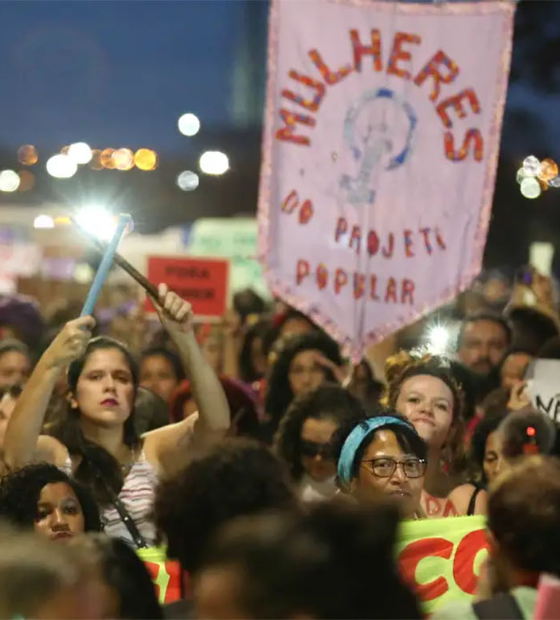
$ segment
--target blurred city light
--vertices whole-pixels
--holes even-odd
[[[21,164],[30,166],[36,164],[38,160],[38,154],[36,148],[32,145],[22,145],[18,150],[18,160]]]
[[[110,240],[116,228],[117,219],[105,208],[100,206],[92,205],[81,208],[75,217],[75,219],[79,226],[89,233],[94,235],[100,239],[106,241]]]
[[[77,163],[82,165],[90,162],[92,158],[92,151],[90,147],[87,143],[83,142],[78,142],[69,146],[67,155]]]
[[[90,167],[95,170],[102,170],[104,166],[103,165],[101,161],[101,150],[99,149],[93,149],[92,152],[92,157],[90,162],[89,163]]]
[[[48,173],[55,178],[66,179],[72,177],[77,171],[77,163],[67,155],[62,154],[58,154],[51,157],[47,160],[46,167]]]
[[[520,189],[523,196],[529,199],[533,199],[539,197],[542,191],[539,182],[535,177],[529,177],[522,180]]]
[[[137,168],[144,171],[148,171],[155,170],[157,166],[157,153],[149,149],[143,148],[137,150],[134,156],[134,162]]]
[[[39,229],[49,229],[54,228],[55,224],[53,218],[48,215],[43,214],[36,217],[33,224],[34,228]]]
[[[113,153],[112,158],[116,168],[122,171],[126,171],[132,169],[134,166],[134,154],[130,149],[126,148],[122,148],[117,150]]]
[[[201,156],[199,162],[200,169],[206,174],[215,175],[220,175],[225,173],[229,168],[229,161],[227,156],[225,153],[218,151],[206,151]]]
[[[20,177],[15,171],[11,170],[4,170],[0,172],[0,191],[5,192],[15,192],[18,188],[20,184]]]
[[[558,188],[560,188],[560,176],[556,176],[548,181],[548,185],[551,187]]]
[[[547,182],[557,176],[559,171],[558,166],[552,159],[548,158],[543,160],[540,164],[540,169],[538,174],[538,178],[543,181]]]
[[[177,178],[177,184],[181,190],[186,191],[193,191],[198,187],[199,183],[199,179],[198,175],[194,172],[188,170],[180,173]]]
[[[526,158],[523,162],[523,168],[527,176],[531,176],[533,177],[538,175],[540,170],[540,161],[535,156],[531,155]]]
[[[113,157],[115,150],[111,148],[105,148],[101,153],[100,157],[100,161],[103,167],[109,169],[114,169],[116,166]]]
[[[59,216],[54,219],[55,226],[68,226],[72,224],[72,219],[68,216]]]
[[[180,133],[186,136],[193,136],[197,134],[200,128],[200,122],[197,116],[191,113],[186,113],[181,116],[178,121],[178,126]]]

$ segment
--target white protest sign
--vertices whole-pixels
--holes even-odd
[[[527,382],[527,393],[534,407],[539,411],[544,413],[554,420],[560,422],[560,360],[544,359],[537,359],[530,363],[525,374],[525,379]]]

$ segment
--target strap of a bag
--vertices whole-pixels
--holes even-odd
[[[146,548],[149,546],[137,527],[123,503],[105,481],[99,472],[96,472],[96,476],[103,486],[116,510],[131,536],[137,548]]]
[[[473,604],[473,609],[477,617],[481,620],[524,620],[524,616],[514,596],[509,593],[500,593],[490,599]]]

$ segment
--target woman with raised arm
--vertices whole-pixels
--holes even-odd
[[[68,322],[41,358],[24,389],[10,420],[6,433],[4,460],[9,469],[36,460],[51,462],[60,467],[91,488],[102,509],[102,516],[107,534],[119,537],[139,547],[150,546],[155,541],[155,530],[149,519],[157,478],[172,471],[191,456],[194,448],[224,434],[228,427],[230,417],[227,402],[219,381],[202,356],[193,332],[193,316],[191,306],[162,284],[159,288],[158,311],[162,323],[176,344],[200,411],[180,422],[147,433],[141,437],[135,433],[133,405],[138,382],[137,366],[125,346],[109,338],[90,338],[95,319],[84,317]],[[40,435],[46,409],[58,375],[68,364],[68,379],[70,395],[68,415],[51,436]]]

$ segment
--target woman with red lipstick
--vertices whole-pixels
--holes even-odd
[[[85,532],[97,532],[101,530],[99,511],[91,493],[83,486],[70,478],[56,466],[45,463],[28,465],[3,477],[0,484],[0,519],[4,519],[14,525],[26,528],[32,528],[38,533],[53,540],[65,541]]]
[[[6,434],[4,458],[9,469],[36,460],[48,461],[62,468],[91,489],[101,508],[106,533],[120,538],[137,547],[151,546],[155,541],[155,529],[150,519],[155,487],[159,477],[173,471],[193,454],[194,449],[225,433],[229,425],[229,410],[221,385],[200,351],[193,332],[193,316],[191,306],[162,284],[159,288],[158,311],[161,320],[176,345],[199,407],[199,412],[180,422],[138,436],[135,430],[133,406],[138,383],[137,367],[125,346],[109,338],[90,339],[95,320],[91,317],[84,317],[68,322],[41,358],[23,391],[11,418]],[[41,436],[40,431],[48,402],[59,374],[68,364],[69,406],[66,419],[52,432],[53,436]]]
[[[486,493],[470,484],[461,484],[461,478],[458,472],[463,456],[464,424],[462,416],[463,404],[463,393],[452,372],[450,364],[447,360],[430,355],[415,357],[404,351],[386,360],[387,393],[384,398],[384,404],[407,418],[428,445],[428,464],[422,502],[423,509],[428,517],[441,517],[471,514],[484,514],[486,510]]]

